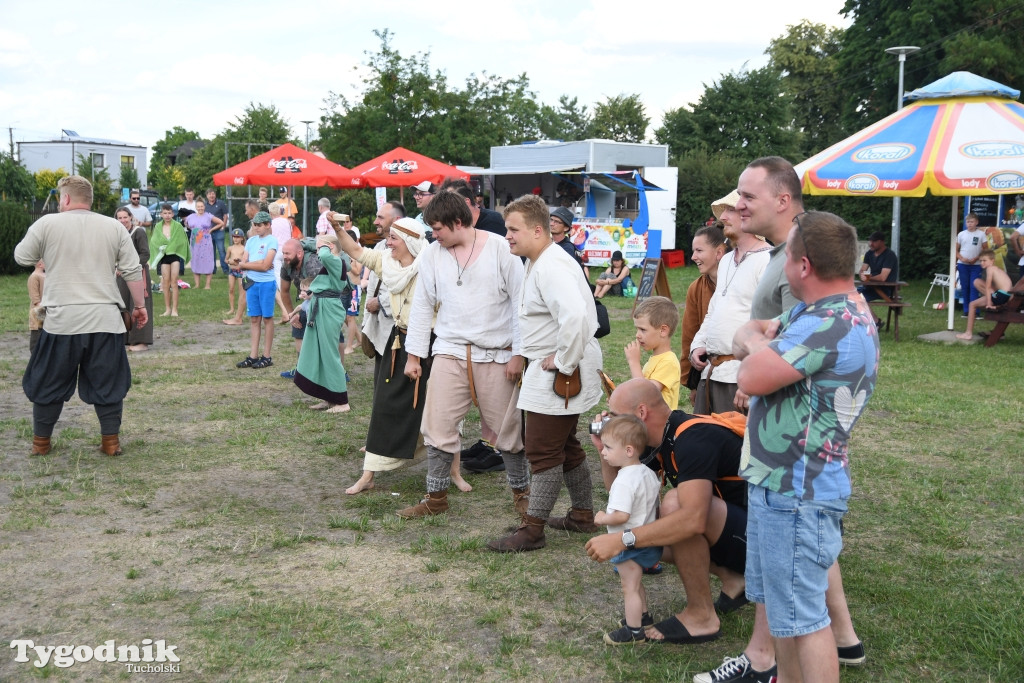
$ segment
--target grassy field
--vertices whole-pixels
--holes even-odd
[[[343,415],[314,414],[297,388],[277,375],[295,360],[291,340],[279,327],[271,370],[236,370],[248,345],[248,329],[221,326],[227,279],[217,276],[213,292],[183,291],[180,319],[157,319],[157,345],[151,353],[132,357],[133,387],[127,399],[120,459],[99,456],[96,416],[76,397],[66,406],[50,457],[30,458],[31,408],[19,387],[27,353],[25,277],[0,278],[0,591],[0,680],[105,680],[159,676],[128,673],[121,664],[90,662],[63,668],[15,662],[9,641],[29,638],[39,645],[138,644],[147,637],[177,646],[181,681],[360,680],[684,681],[741,650],[752,628],[752,607],[723,618],[723,639],[701,646],[606,647],[600,637],[622,616],[621,590],[611,569],[586,558],[583,536],[549,532],[547,549],[522,555],[494,555],[484,545],[515,522],[503,473],[468,476],[475,491],[451,494],[451,513],[426,520],[401,520],[393,512],[418,500],[424,488],[424,467],[379,475],[375,491],[350,498],[342,491],[358,477],[371,397],[370,362],[360,356],[350,365],[353,412]],[[920,306],[929,283],[909,286],[899,344],[883,332],[880,382],[851,446],[854,483],[842,563],[854,623],[867,648],[867,665],[842,671],[844,681],[1015,681],[1024,673],[1022,546],[1024,542],[1024,400],[1024,329],[1016,325],[996,347],[920,343],[915,335],[945,329],[945,313]],[[629,301],[612,300],[613,334],[603,340],[606,369],[618,381],[628,375],[621,348],[630,337]],[[673,571],[645,579],[652,614],[659,620],[680,609],[686,598]],[[695,268],[669,270],[673,298],[681,303]],[[607,499],[595,475],[595,501],[601,507]],[[476,437],[476,418],[469,422],[467,440]]]

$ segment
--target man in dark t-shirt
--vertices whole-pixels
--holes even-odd
[[[876,232],[869,236],[869,250],[865,253],[859,279],[864,283],[858,286],[858,291],[869,301],[882,299],[882,294],[891,297],[894,288],[877,286],[877,283],[897,282],[898,278],[898,256],[886,246],[884,233]]]
[[[590,558],[604,562],[626,548],[626,541],[633,540],[633,547],[665,546],[664,559],[675,563],[686,592],[687,603],[683,611],[647,629],[648,638],[677,643],[699,643],[717,639],[721,634],[717,609],[724,614],[745,605],[744,580],[746,549],[746,486],[737,479],[743,439],[726,426],[699,422],[706,417],[669,410],[656,384],[645,379],[632,379],[618,386],[608,400],[608,413],[635,415],[645,423],[653,457],[659,456],[668,482],[675,487],[663,498],[660,518],[655,522],[630,530],[635,538],[624,540],[619,533],[594,537],[585,545]],[[709,571],[722,579],[722,594],[716,603],[711,600]],[[677,435],[679,425],[697,420]],[[660,469],[656,460],[650,466]]]

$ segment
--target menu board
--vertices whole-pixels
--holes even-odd
[[[988,196],[972,196],[967,203],[968,211],[976,214],[979,219],[979,227],[1000,226],[999,203],[1000,197],[996,195],[990,195]]]

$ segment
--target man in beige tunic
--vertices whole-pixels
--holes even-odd
[[[143,270],[129,234],[117,220],[90,212],[94,192],[88,179],[70,175],[58,181],[59,213],[44,216],[32,225],[14,251],[15,261],[28,267],[42,259],[48,268],[41,306],[45,311],[43,329],[36,351],[32,355],[23,378],[23,389],[33,405],[33,455],[46,455],[50,450],[50,439],[65,402],[71,399],[77,383],[80,399],[94,407],[101,426],[101,451],[110,456],[121,454],[119,438],[124,399],[132,380],[124,344],[125,326],[119,311],[123,303],[115,279],[115,270],[121,274],[135,302],[144,302]],[[131,314],[134,325],[144,326],[148,319],[145,305],[135,307]]]

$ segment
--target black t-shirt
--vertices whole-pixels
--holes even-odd
[[[734,477],[738,476],[743,439],[727,427],[714,424],[700,423],[690,426],[676,440],[675,433],[682,423],[695,417],[680,410],[675,410],[670,415],[666,437],[659,449],[669,483],[674,487],[683,482],[700,479],[709,480],[715,484],[715,495],[719,495],[723,500],[747,509],[746,481],[720,481],[724,477]],[[673,470],[672,459],[673,450],[678,473]]]
[[[553,243],[560,247],[569,255],[583,268],[584,266],[583,262],[571,240],[564,236],[562,240]]]
[[[898,258],[894,252],[887,247],[881,254],[877,255],[871,250],[865,252],[864,261],[869,267],[869,274],[876,275],[886,268],[891,269],[885,282],[896,282],[898,275]]]
[[[504,238],[506,234],[505,222],[501,214],[492,210],[481,208],[478,219],[474,227],[483,230],[494,233]]]

